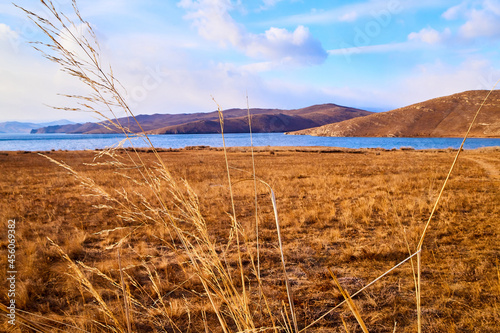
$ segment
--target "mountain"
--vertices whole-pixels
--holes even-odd
[[[33,129],[37,129],[43,127],[57,125],[61,125],[72,124],[72,122],[67,120],[61,120],[57,121],[44,123],[18,122],[17,121],[5,122],[0,123],[0,133],[30,133]]]
[[[489,92],[484,90],[468,91],[448,96],[433,99],[383,113],[375,113],[365,117],[352,119],[319,127],[297,131],[287,134],[322,136],[347,137],[463,137],[467,130],[476,112]],[[470,133],[470,137],[500,137],[500,90],[494,90],[482,108]]]
[[[372,114],[372,112],[331,104],[323,104],[300,109],[289,110],[271,109],[251,109],[253,132],[282,132],[299,130]],[[208,113],[140,115],[136,117],[143,130],[150,134],[195,134],[220,133],[219,116],[218,111]],[[107,129],[103,125],[110,125],[105,122],[101,124],[97,123],[74,124],[59,126],[51,126],[33,130],[32,133],[83,133],[87,134],[108,133],[113,133],[118,131]],[[230,109],[223,111],[224,121],[224,132],[229,133],[249,133],[247,109]],[[140,128],[132,118],[126,117],[118,119],[121,125],[128,128],[133,132],[140,132]]]
[[[252,132],[256,133],[293,131],[308,128],[315,127],[356,117],[366,116],[372,113],[367,111],[339,106],[334,104],[323,104],[295,110],[263,109],[251,109],[251,118]],[[220,126],[217,112],[214,112],[209,119],[202,119],[182,124],[163,127],[150,132],[154,134],[175,134],[210,133],[220,133]],[[247,110],[243,109],[231,109],[223,112],[224,118],[224,131],[228,133],[249,133],[249,127]]]

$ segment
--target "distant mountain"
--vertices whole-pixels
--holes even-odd
[[[466,132],[475,114],[489,91],[481,90],[477,91],[468,91],[444,97],[437,98],[390,111],[381,113],[375,113],[366,117],[352,119],[319,127],[297,131],[287,134],[322,136],[347,137],[462,137]],[[469,137],[500,137],[500,91],[496,90],[490,96],[482,108]]]
[[[66,120],[60,120],[58,121],[42,123],[20,122],[14,121],[8,122],[4,122],[0,123],[0,133],[30,133],[33,129],[37,129],[43,127],[56,125],[60,125],[73,124],[73,122]]]
[[[251,109],[253,132],[280,132],[293,131],[311,127],[315,127],[334,122],[370,115],[372,112],[331,104],[323,104],[300,109],[289,110],[271,109]],[[208,113],[140,115],[136,117],[143,130],[151,134],[197,134],[220,133],[219,116],[218,111]],[[109,123],[105,122],[101,124],[97,123],[74,124],[59,126],[50,126],[31,131],[33,133],[83,133],[87,134],[110,133],[118,132],[104,127]],[[229,133],[249,133],[247,109],[230,109],[224,111],[224,132]],[[140,128],[131,117],[117,119],[121,124],[133,132],[139,132]]]

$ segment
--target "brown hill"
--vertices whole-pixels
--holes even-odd
[[[330,104],[323,104],[300,109],[289,110],[271,109],[251,109],[252,119],[252,132],[279,132],[294,131],[341,121],[357,117],[369,115],[373,112]],[[208,113],[140,115],[136,117],[144,130],[152,134],[193,134],[220,133],[220,128],[218,111]],[[74,134],[78,133],[93,134],[114,132],[97,123],[85,123],[60,126],[51,126],[33,130],[32,133],[69,133]],[[228,133],[249,133],[247,109],[230,109],[224,111],[224,130]],[[122,125],[129,128],[131,132],[140,132],[139,128],[132,118],[120,118],[119,120]]]
[[[260,114],[252,116],[252,132],[256,133],[267,132],[281,132],[297,130],[306,128],[317,127],[318,122],[298,116],[292,116],[279,113],[281,114]],[[213,133],[220,133],[221,130],[219,120],[201,120],[184,124],[166,127],[156,130],[151,131],[152,134],[190,134]],[[247,115],[246,117],[228,118],[224,120],[224,131],[228,133],[248,133],[250,129]]]
[[[475,113],[481,105],[488,92],[484,90],[478,91],[469,91],[430,100],[405,107],[382,113],[376,113],[366,117],[347,120],[342,122],[294,132],[287,134],[322,136],[349,137],[463,137]],[[500,91],[496,90],[492,92],[481,111],[470,134],[471,137],[500,137]]]
[[[251,110],[252,118],[252,131],[256,133],[271,132],[280,132],[293,131],[320,126],[326,124],[369,115],[371,112],[362,110],[344,107],[333,104],[324,104],[301,109],[291,110],[281,110],[275,109],[271,110],[259,109],[255,109]],[[183,134],[206,133],[220,133],[220,127],[217,112],[214,117],[173,126],[168,126],[151,131],[150,132],[154,134]],[[241,109],[224,111],[224,131],[228,133],[249,133],[247,110]]]

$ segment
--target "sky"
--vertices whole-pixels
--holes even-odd
[[[254,0],[80,0],[78,4],[81,14],[93,27],[101,46],[101,53],[127,92],[127,100],[135,114],[206,112],[217,109],[213,97],[222,108],[246,108],[248,99],[250,107],[293,109],[317,104],[332,103],[374,111],[386,111],[430,99],[468,90],[491,89],[500,77],[500,0],[384,0],[356,1]],[[6,0],[0,4],[0,121],[51,121],[61,119],[76,121],[94,120],[88,113],[53,110],[50,106],[64,107],[69,102],[59,95],[82,93],[82,83],[64,73],[31,47],[28,42],[44,40],[43,34],[27,19],[26,15]],[[38,0],[17,0],[19,5],[42,15],[46,12]],[[72,17],[71,0],[53,0],[54,4]]]

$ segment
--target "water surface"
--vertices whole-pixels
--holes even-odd
[[[377,138],[355,137],[324,137],[285,135],[284,133],[257,133],[253,135],[254,146],[314,146],[355,148],[382,148],[387,149],[407,147],[418,149],[436,149],[459,148],[462,141],[462,138]],[[126,137],[122,135],[108,134],[0,134],[0,151],[35,151],[100,149],[116,145]],[[221,134],[185,134],[181,135],[150,135],[151,142],[158,148],[183,148],[189,146],[203,146],[222,147],[223,144]],[[244,146],[251,146],[250,134],[225,134],[227,147]],[[465,148],[470,149],[492,146],[500,146],[500,138],[488,139],[471,138],[466,141]],[[149,147],[143,138],[133,138],[135,147]],[[131,143],[125,143],[124,146],[128,147]]]

